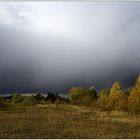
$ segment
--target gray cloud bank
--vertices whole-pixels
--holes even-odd
[[[105,2],[73,3],[68,2],[64,3],[47,2],[45,3],[0,3],[0,93],[17,92],[43,92],[52,91],[66,93],[71,86],[79,86],[88,87],[93,85],[98,89],[110,87],[114,81],[120,80],[124,88],[126,88],[133,85],[136,77],[140,71],[140,17],[140,2]]]

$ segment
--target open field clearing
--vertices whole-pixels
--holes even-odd
[[[10,108],[4,111],[0,111],[0,138],[140,138],[140,115],[134,115],[122,112],[115,111],[109,112],[105,112],[97,110],[90,108],[82,107],[71,105],[64,105],[60,104],[58,107],[54,104],[50,104],[46,105],[38,105],[31,107],[24,107],[26,108],[16,107]]]

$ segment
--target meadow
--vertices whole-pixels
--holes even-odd
[[[114,138],[140,138],[140,115],[132,114],[127,112],[117,111],[103,111],[96,109],[92,107],[86,107],[78,105],[66,104],[60,104],[58,105],[50,103],[47,103],[43,105],[39,104],[32,106],[23,106],[21,105],[11,106],[6,109],[0,111],[0,138],[53,138],[51,139],[58,138]]]
[[[9,96],[0,96],[0,138],[38,138],[48,138],[52,139],[59,138],[106,138],[122,138],[120,139],[129,138],[140,138],[140,74],[136,80],[135,85],[127,90],[124,91],[119,82],[115,82],[110,89],[104,89],[98,92],[97,92],[93,86],[87,89],[80,87],[72,87],[69,92],[68,97],[63,97],[53,93],[49,93],[45,96],[40,95],[42,94],[28,95],[12,94]]]

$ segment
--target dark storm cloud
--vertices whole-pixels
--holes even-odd
[[[139,46],[140,42],[139,37],[140,39],[140,3],[132,2],[131,3],[125,2],[104,2],[100,3],[95,2],[91,3],[16,3],[1,3],[0,6],[0,92],[28,92],[26,91],[34,92],[38,91],[39,92],[55,91],[65,93],[72,86],[82,86],[84,87],[95,86],[98,90],[102,88],[107,88],[111,86],[113,82],[120,81],[125,89],[126,88],[133,85],[136,77],[140,71],[140,48]]]

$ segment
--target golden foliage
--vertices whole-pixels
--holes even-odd
[[[140,113],[140,74],[137,78],[135,85],[130,92],[130,94],[128,98],[128,108],[130,112],[135,113]]]

